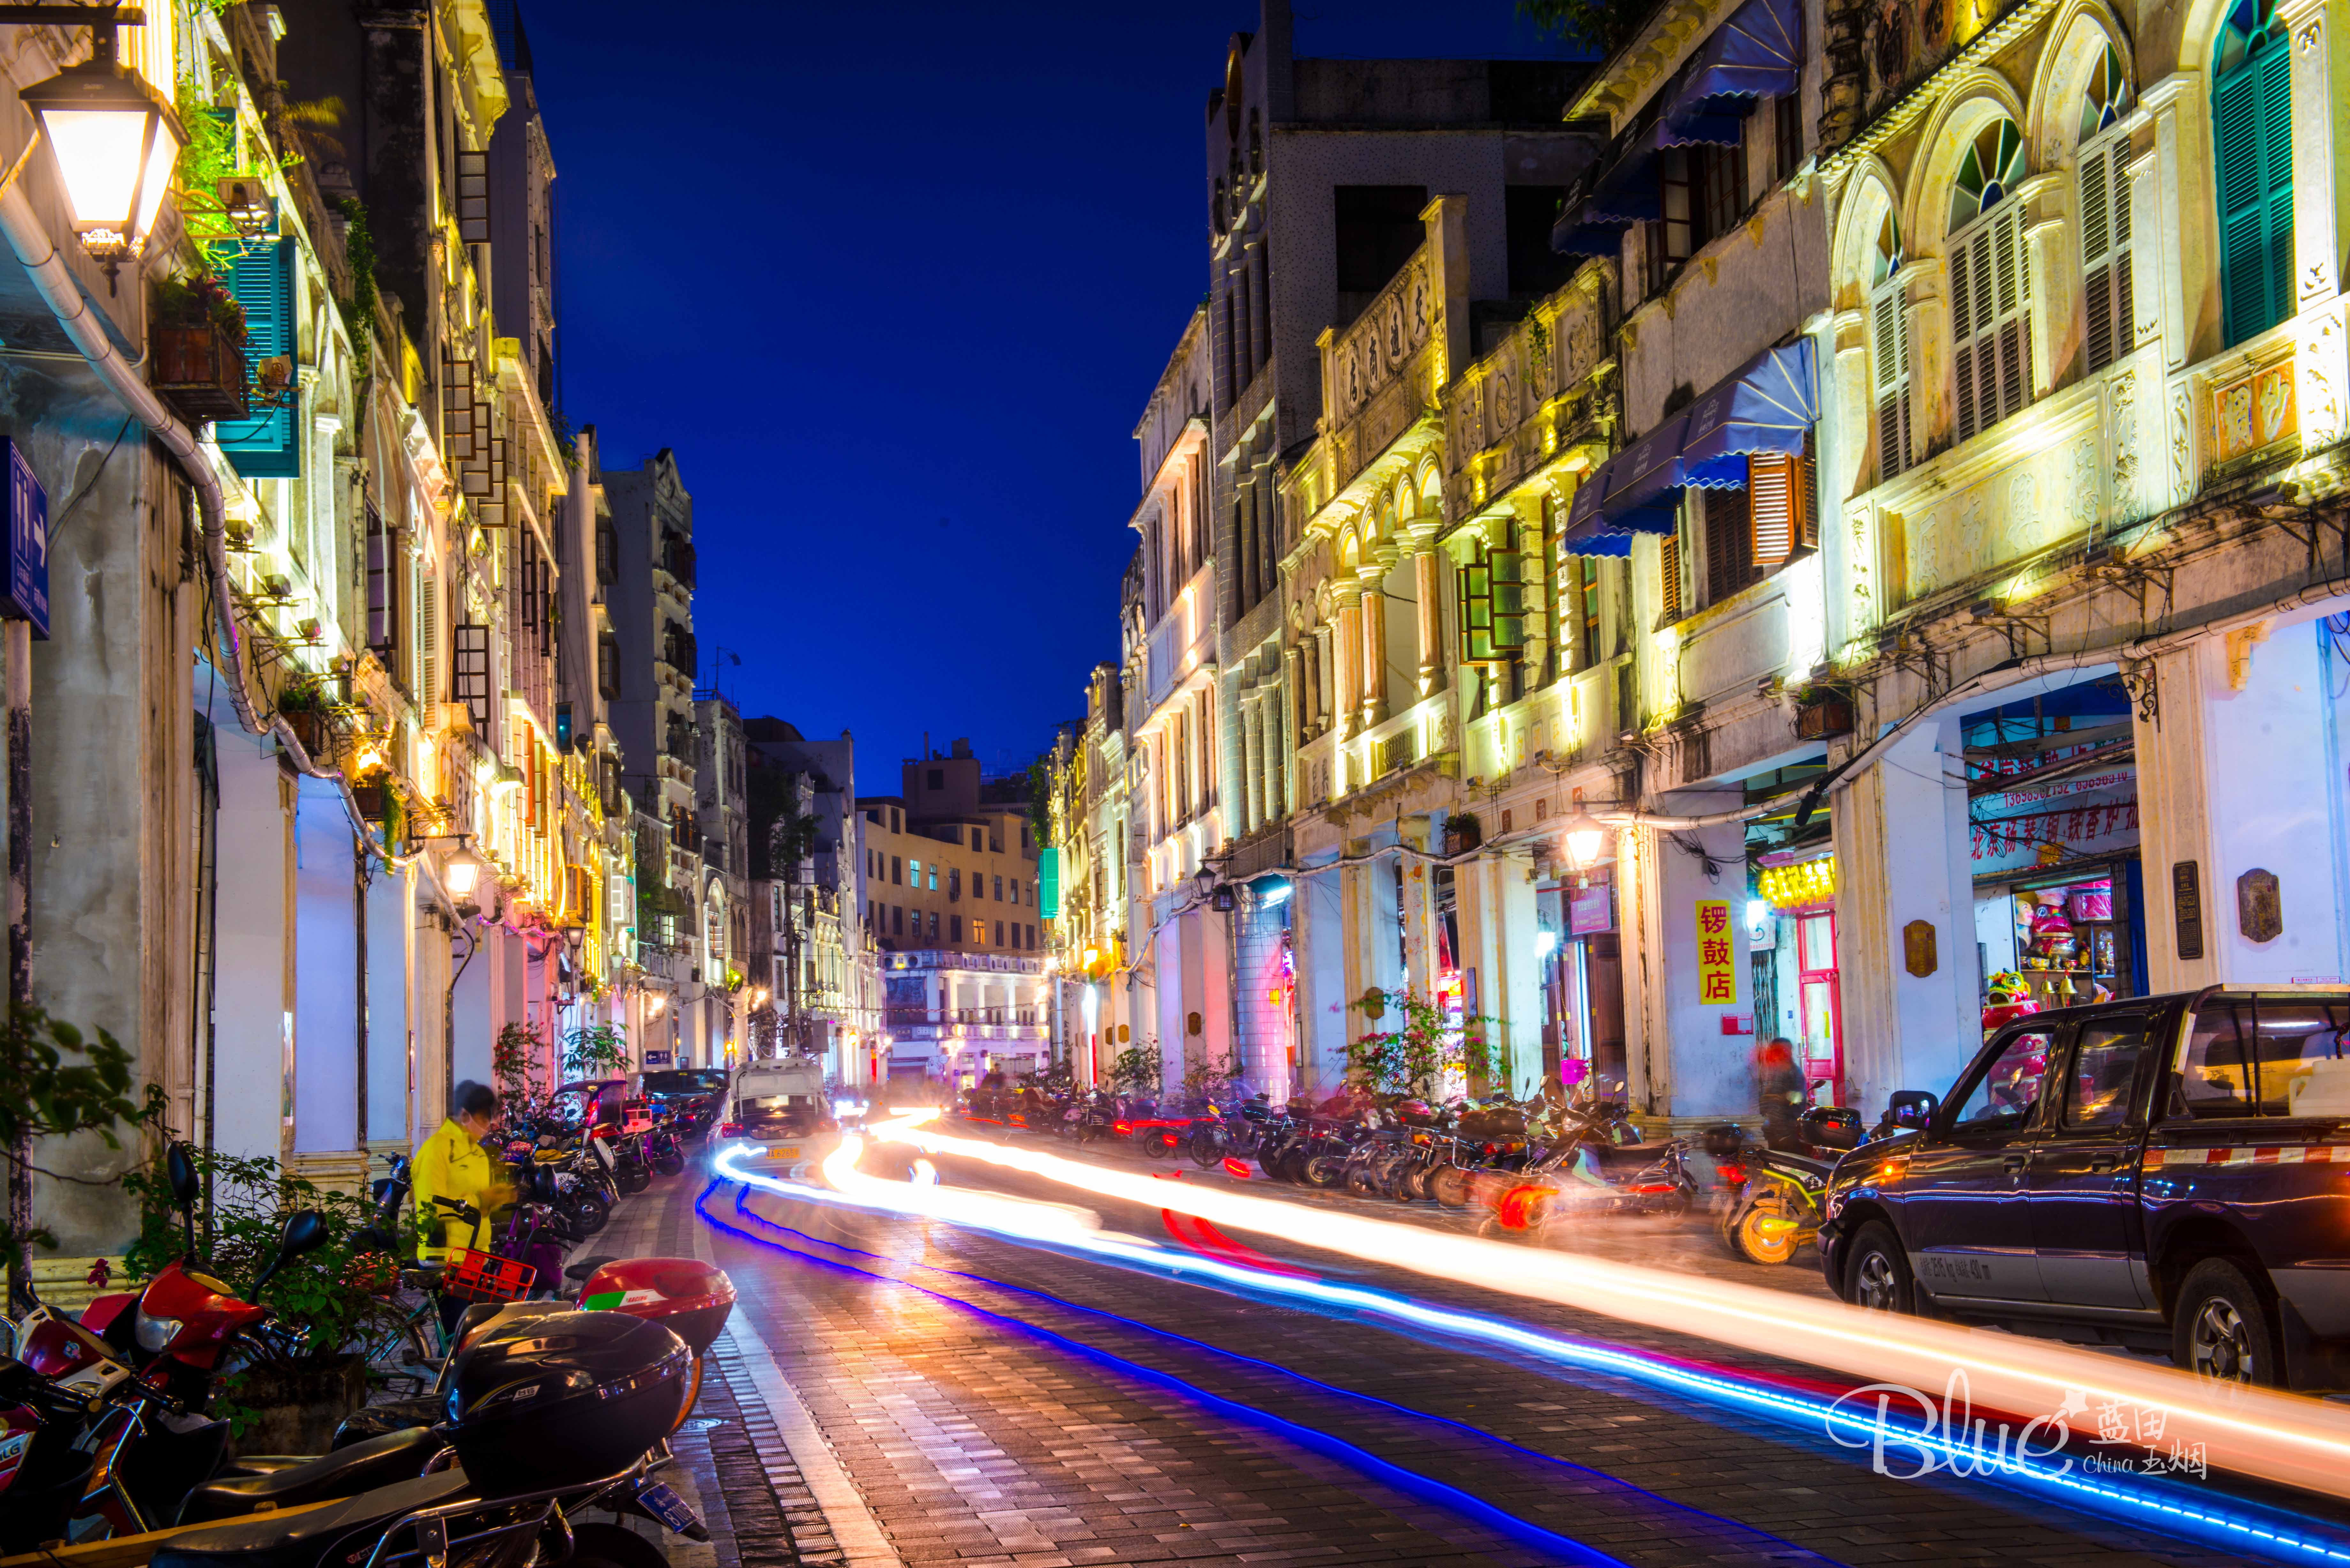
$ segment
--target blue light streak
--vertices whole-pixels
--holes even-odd
[[[1060,1226],[1029,1231],[1003,1220],[992,1224],[972,1213],[946,1214],[924,1200],[943,1189],[890,1184],[905,1195],[897,1201],[874,1201],[735,1168],[736,1147],[721,1148],[712,1163],[717,1176],[792,1199],[842,1208],[940,1219],[1024,1243],[1055,1246],[1138,1269],[1388,1317],[1452,1336],[1495,1345],[1582,1371],[1612,1374],[1721,1406],[1763,1416],[1857,1449],[1870,1446],[1883,1419],[1886,1432],[1914,1450],[1932,1454],[1949,1474],[2008,1485],[2137,1527],[2160,1529],[2233,1551],[2258,1549],[2296,1563],[2350,1564],[2350,1541],[2324,1538],[2308,1521],[2274,1511],[2241,1506],[2233,1511],[2204,1504],[2181,1487],[2140,1476],[2134,1490],[2008,1451],[1994,1468],[1982,1449],[1927,1427],[1835,1407],[1832,1402],[1792,1389],[1754,1383],[1617,1345],[1568,1339],[1482,1314],[1461,1312],[1361,1286],[1267,1273],[1191,1253],[1156,1248]],[[1015,1214],[1022,1200],[1003,1199],[1003,1215]]]
[[[837,1261],[815,1257],[729,1223],[710,1212],[705,1204],[715,1181],[697,1201],[697,1212],[711,1224],[738,1237],[816,1265],[896,1284],[963,1311],[1014,1335],[1029,1338],[1124,1376],[1170,1392],[1236,1423],[1258,1428],[1353,1469],[1410,1497],[1443,1507],[1509,1539],[1540,1550],[1575,1568],[1631,1568],[1630,1564],[1567,1537],[1539,1527],[1458,1488],[1394,1464],[1332,1435],[1208,1391],[1172,1375],[1134,1363],[1043,1328],[906,1281]]]

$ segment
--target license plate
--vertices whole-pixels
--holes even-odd
[[[682,1536],[703,1530],[702,1521],[689,1504],[672,1489],[663,1483],[653,1481],[639,1481],[636,1490],[637,1501],[669,1530]]]
[[[792,1145],[769,1145],[766,1149],[766,1158],[776,1160],[795,1160],[801,1158],[802,1150],[801,1146]]]

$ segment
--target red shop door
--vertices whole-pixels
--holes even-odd
[[[1841,1036],[1841,1014],[1834,912],[1825,911],[1797,917],[1798,985],[1803,1038],[1797,1045],[1814,1103],[1843,1106],[1845,1102]]]

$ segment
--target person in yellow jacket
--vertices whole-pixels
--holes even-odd
[[[492,1250],[491,1210],[512,1199],[512,1189],[498,1180],[499,1168],[481,1144],[496,1127],[500,1111],[499,1096],[488,1086],[469,1080],[458,1085],[450,1116],[419,1146],[411,1163],[412,1193],[419,1223],[419,1262],[442,1262],[461,1249]],[[441,1307],[444,1331],[452,1330],[466,1303],[455,1297],[443,1297]],[[436,1201],[442,1199],[477,1210],[480,1217],[470,1223],[453,1209]]]

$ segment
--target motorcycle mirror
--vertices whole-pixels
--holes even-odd
[[[192,1156],[185,1145],[175,1141],[167,1146],[165,1159],[167,1181],[182,1219],[184,1249],[188,1256],[194,1257],[196,1251],[192,1210],[201,1191],[201,1182]]]
[[[316,1211],[305,1210],[289,1217],[284,1228],[276,1253],[254,1282],[248,1293],[256,1300],[263,1286],[292,1258],[322,1246],[329,1239],[323,1216]]]

